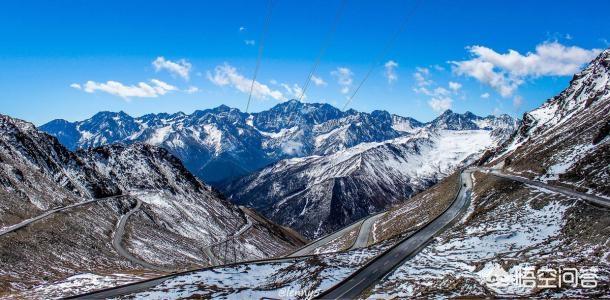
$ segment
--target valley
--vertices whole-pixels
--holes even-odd
[[[55,120],[41,126],[0,114],[0,298],[26,298],[101,297],[170,299],[181,298],[428,298],[485,297],[591,298],[608,296],[610,272],[610,189],[610,50],[605,50],[573,77],[565,89],[518,120],[506,115],[480,116],[446,110],[428,123],[378,110],[369,113],[335,108],[328,104],[287,100],[269,109],[249,114],[225,105],[188,114],[149,114],[134,118],[123,112],[102,112],[82,121]],[[541,289],[542,279],[533,277],[533,286],[513,284],[512,279],[526,271],[550,270],[577,270],[589,286],[567,285]]]

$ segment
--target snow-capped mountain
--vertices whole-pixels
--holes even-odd
[[[9,289],[26,287],[31,283],[62,278],[74,274],[97,269],[129,272],[142,267],[113,250],[111,243],[119,218],[136,207],[140,208],[129,218],[122,244],[134,256],[148,263],[172,270],[179,270],[196,266],[205,266],[217,262],[216,252],[201,250],[238,232],[237,240],[249,251],[239,254],[238,259],[251,259],[279,255],[301,245],[302,240],[252,212],[246,212],[223,198],[220,194],[191,174],[174,155],[167,150],[156,146],[139,143],[129,145],[115,144],[71,152],[61,145],[56,138],[37,130],[32,124],[0,114],[0,227],[4,230],[10,226],[43,214],[52,209],[99,198],[120,195],[125,196],[107,198],[70,209],[39,220],[24,228],[2,236],[4,242],[0,244],[0,270],[11,270],[11,274],[3,273],[3,282],[16,282]],[[125,125],[120,120],[114,125]],[[114,136],[109,130],[107,138]]]
[[[169,114],[151,114],[136,118],[123,113],[101,112],[89,119],[78,122],[68,122],[64,120],[55,120],[43,125],[41,129],[56,137],[69,149],[86,148],[119,142],[127,144],[140,142],[163,147],[181,159],[187,168],[197,176],[209,182],[220,182],[238,178],[284,158],[331,154],[365,142],[379,142],[407,135],[422,127],[459,130],[466,129],[493,129],[514,126],[514,120],[508,116],[479,118],[470,113],[462,115],[447,111],[442,118],[426,124],[413,119],[390,114],[384,111],[375,111],[371,113],[358,112],[354,110],[342,111],[328,104],[306,103],[291,100],[277,105],[269,110],[257,113],[247,114],[226,106],[195,112],[189,115],[183,113]]]
[[[605,50],[582,71],[574,76],[570,83],[569,87],[556,96],[550,99],[539,108],[524,114],[522,124],[506,148],[498,149],[497,153],[492,159],[494,164],[505,167],[508,171],[547,181],[556,181],[594,192],[610,195],[610,141],[608,137],[610,133],[610,50]]]
[[[404,298],[585,298],[607,297],[609,289],[610,265],[608,242],[610,231],[610,215],[605,207],[593,204],[577,196],[497,177],[485,172],[475,172],[473,179],[472,200],[466,216],[446,231],[438,236],[423,250],[383,279],[371,289],[370,298],[391,298],[398,294]],[[494,167],[506,173],[528,178],[577,191],[610,198],[610,49],[604,51],[582,71],[574,76],[567,88],[538,108],[524,114],[522,124],[515,135],[484,161],[486,167]],[[553,269],[559,266],[592,273],[597,282],[594,286],[565,285],[555,288],[499,283],[491,277],[517,279],[526,268]],[[379,236],[411,218],[416,219],[421,215],[417,206],[410,207],[408,202],[389,217],[373,225]],[[431,196],[434,188],[418,195],[422,202],[427,198],[428,205],[438,205],[438,197]],[[404,231],[412,230],[417,226],[412,226]]]
[[[292,228],[309,237],[316,237],[335,230],[363,217],[409,198],[413,194],[424,190],[452,172],[460,165],[472,160],[488,148],[498,144],[489,130],[432,130],[422,127],[417,133],[383,142],[362,143],[356,146],[324,156],[313,156],[283,160],[251,175],[230,184],[224,188],[225,193],[236,202],[253,207],[274,221]]]
[[[0,200],[0,227],[11,225],[16,221],[36,215],[40,212],[56,206],[63,206],[77,202],[86,197],[100,197],[116,195],[120,193],[118,186],[102,179],[98,180],[97,173],[82,160],[73,153],[65,149],[57,140],[37,130],[32,124],[0,114]]]

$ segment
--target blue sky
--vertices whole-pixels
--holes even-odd
[[[255,68],[260,36],[268,3],[264,1],[16,1],[0,3],[0,92],[0,112],[40,124],[56,118],[79,121],[101,110],[124,111],[135,116],[153,112],[191,112],[224,104],[245,110],[250,80]],[[459,112],[469,110],[477,114],[506,113],[517,116],[537,106],[563,89],[575,72],[601,49],[609,47],[610,28],[607,24],[608,1],[479,1],[423,0],[383,59],[374,61],[407,14],[416,5],[415,1],[368,1],[348,0],[332,40],[315,75],[319,80],[306,91],[306,102],[329,102],[340,109],[374,62],[377,66],[348,107],[363,111],[381,109],[427,122],[448,107]],[[341,2],[275,0],[251,108],[251,112],[266,109],[297,94],[313,64]]]

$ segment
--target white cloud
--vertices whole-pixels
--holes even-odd
[[[461,89],[462,85],[459,83],[450,81],[448,84],[449,88],[453,91],[456,92]]]
[[[456,92],[461,88],[461,84],[454,82],[449,82],[448,85],[449,89],[437,85],[433,80],[429,79],[430,69],[422,67],[417,67],[414,76],[416,83],[416,87],[413,89],[416,93],[425,95],[430,97],[427,103],[435,112],[440,113],[452,107],[453,100],[450,96],[452,92]]]
[[[76,89],[81,90],[82,88],[80,84],[76,83],[72,83],[71,85],[70,83],[70,87]]]
[[[430,70],[428,68],[424,67],[416,67],[416,71],[419,73],[421,73],[425,76],[428,76],[430,74]]]
[[[273,79],[272,78],[269,82],[274,85],[277,85],[278,84],[277,80]]]
[[[445,68],[439,65],[434,65],[432,66],[435,70],[440,71],[445,71]]]
[[[510,50],[506,54],[501,54],[489,48],[482,46],[473,46],[466,48],[475,57],[469,60],[461,61],[450,61],[456,74],[469,76],[496,89],[504,97],[510,97],[526,78],[535,78],[543,76],[564,76],[571,75],[579,71],[585,63],[590,61],[602,51],[598,48],[589,50],[574,46],[567,47],[557,42],[546,42],[536,46],[535,52],[529,52],[523,55],[516,51]]]
[[[137,97],[142,98],[154,98],[165,94],[169,92],[178,90],[176,87],[156,79],[151,79],[150,83],[140,82],[136,85],[125,85],[122,83],[115,81],[108,81],[104,83],[100,83],[92,81],[87,81],[82,87],[85,92],[89,93],[93,93],[97,91],[105,92],[112,95],[118,96],[128,101],[131,98]]]
[[[244,40],[245,45],[254,46],[256,42],[254,41],[256,40]]]
[[[201,90],[197,87],[195,86],[191,86],[185,90],[183,91],[188,94],[193,94],[198,92]]]
[[[179,76],[186,80],[189,80],[190,72],[192,68],[192,64],[184,59],[181,59],[175,62],[174,61],[166,60],[163,56],[159,56],[151,63],[154,67],[156,72],[158,72],[162,70],[166,70],[173,75]]]
[[[349,91],[349,89],[353,82],[353,72],[348,68],[342,67],[338,67],[337,69],[331,72],[331,75],[335,77],[337,79],[337,83],[341,86],[340,92],[343,94],[347,94]]]
[[[439,113],[451,108],[453,100],[451,98],[447,97],[442,97],[438,98],[433,98],[428,101],[428,105],[436,112]]]
[[[249,93],[252,84],[252,80],[245,77],[237,72],[237,69],[226,63],[218,66],[214,70],[214,74],[208,71],[207,74],[207,78],[214,84],[218,86],[229,86],[234,88],[243,93]],[[252,96],[258,99],[265,99],[269,97],[278,100],[285,100],[284,94],[277,90],[273,90],[268,86],[257,81],[255,81],[252,90]]]
[[[520,96],[515,96],[513,99],[513,106],[516,108],[522,107],[521,106],[523,102],[523,98]]]
[[[433,89],[429,89],[426,87],[420,87],[414,89],[415,92],[421,94],[434,97],[444,96],[448,96],[450,93],[450,91],[442,87],[438,87]]]
[[[488,99],[490,96],[490,94],[488,93],[484,93],[479,96],[484,99]]]
[[[242,32],[246,30],[246,27],[242,26],[239,27],[239,32]]]
[[[413,75],[416,81],[416,84],[421,87],[429,86],[429,85],[433,84],[433,81],[428,79],[430,72],[428,68],[416,67],[416,71]]]
[[[384,64],[385,70],[385,76],[387,79],[389,84],[391,84],[398,79],[398,77],[395,70],[399,65],[395,62],[396,61],[390,60]]]
[[[320,77],[318,77],[314,75],[311,76],[311,81],[317,86],[325,86],[328,84]]]
[[[286,83],[282,83],[281,86],[286,90],[287,94],[290,98],[296,99],[300,97],[301,97],[301,93],[303,93],[303,89],[298,85],[296,84],[290,85]],[[302,96],[302,99],[307,99],[306,94]]]

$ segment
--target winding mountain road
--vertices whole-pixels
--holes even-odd
[[[385,213],[379,213],[368,218],[361,224],[357,239],[354,244],[350,249],[354,249],[363,248],[368,246],[369,237],[371,232],[372,227],[375,222],[385,214]]]
[[[471,175],[473,171],[487,172],[492,175],[513,180],[582,199],[606,207],[610,206],[610,199],[578,192],[565,188],[555,186],[513,175],[505,174],[498,170],[486,168],[466,169],[460,174],[460,190],[451,204],[444,212],[388,250],[367,263],[367,264],[345,279],[316,297],[320,299],[334,299],[357,298],[368,288],[421,251],[431,240],[445,229],[451,226],[461,218],[470,204],[472,184]],[[285,257],[281,258],[253,261],[248,263],[261,264],[284,261],[309,256],[317,248],[359,226],[359,234],[352,248],[365,247],[374,221],[384,214],[380,213],[355,222],[338,231],[323,237],[313,242]],[[211,268],[202,269],[172,274],[161,277],[73,297],[77,299],[99,299],[124,295],[148,289],[174,277]],[[247,224],[238,231],[242,233],[248,229]],[[130,215],[136,211],[137,206],[128,214]],[[122,219],[128,219],[127,213]]]
[[[345,279],[316,297],[319,299],[356,299],[369,287],[399,266],[406,260],[411,258],[417,254],[425,245],[446,228],[450,226],[458,220],[464,213],[469,205],[471,199],[470,192],[472,185],[471,177],[472,170],[464,170],[460,176],[460,189],[451,205],[440,215],[421,228],[416,231],[388,250],[367,263],[367,264]]]
[[[594,195],[575,191],[571,189],[563,187],[548,184],[538,181],[532,180],[522,177],[504,173],[498,169],[486,168],[477,168],[481,171],[486,171],[490,174],[495,176],[512,180],[538,187],[553,191],[568,196],[572,197],[576,197],[595,204],[608,208],[610,208],[610,199],[601,197]]]
[[[395,246],[379,256],[346,279],[317,297],[322,299],[333,298],[355,298],[372,284],[423,248],[429,240],[457,219],[457,216],[464,212],[470,201],[469,191],[473,185],[470,178],[471,170],[462,172],[460,179],[460,186],[463,181],[466,185],[462,186],[452,205],[442,214]],[[310,253],[318,247],[325,244],[359,226],[360,245],[364,245],[365,235],[367,242],[374,219],[383,216],[383,212],[355,222],[338,231],[325,236],[286,256],[281,258],[266,259],[241,263],[260,264],[275,263],[312,256]],[[167,280],[179,276],[214,268],[214,267],[182,272],[120,286],[92,292],[68,298],[69,299],[103,299],[121,296],[143,291],[158,285]],[[367,228],[362,228],[363,223],[371,219],[368,223]],[[243,233],[247,228],[243,228],[237,232]],[[239,263],[226,265],[237,265]]]
[[[136,206],[120,218],[113,236],[112,243],[113,248],[122,256],[133,263],[152,270],[171,273],[176,271],[174,270],[154,265],[137,258],[124,248],[121,243],[125,232],[126,223],[130,216],[140,210],[142,202],[138,198],[137,201]],[[246,213],[246,223],[237,231],[232,235],[210,245],[206,246],[203,250],[206,255],[210,258],[212,264],[218,261],[211,251],[211,247],[218,245],[242,234],[253,226],[253,223]]]
[[[136,206],[125,214],[120,218],[115,231],[113,235],[112,241],[112,245],[115,250],[122,256],[133,263],[141,266],[145,268],[157,271],[166,272],[172,272],[172,270],[154,265],[146,262],[134,256],[122,246],[121,242],[122,242],[125,230],[126,223],[130,216],[140,210],[141,204],[141,200],[137,199]]]
[[[302,248],[286,256],[289,257],[295,257],[307,255],[312,254],[315,249],[327,244],[333,240],[342,236],[346,234],[350,231],[360,226],[364,221],[364,219],[355,222],[343,228],[338,231],[334,232],[316,240],[308,244]]]
[[[63,207],[53,209],[49,210],[38,216],[28,219],[21,221],[20,223],[5,227],[0,230],[0,237],[9,233],[10,233],[34,223],[54,214],[68,210],[77,207],[93,203],[104,200],[117,199],[115,198],[125,197],[129,195],[118,195],[114,196],[93,199],[73,204]]]

